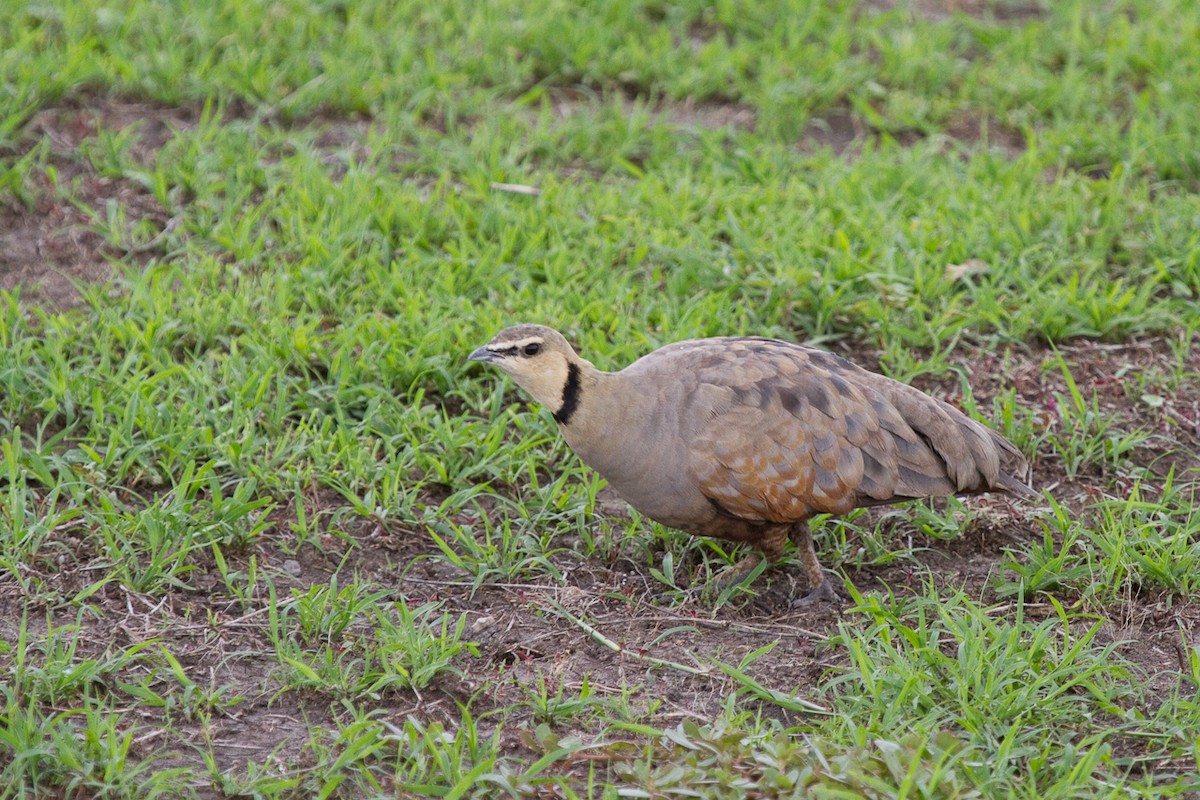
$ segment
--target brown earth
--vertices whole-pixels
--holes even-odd
[[[1046,0],[907,0],[871,0],[867,5],[885,11],[893,10],[898,8],[907,9],[910,13],[932,20],[944,20],[957,14],[1006,22],[1021,22],[1042,16],[1045,12]]]
[[[195,125],[195,112],[121,101],[110,98],[89,98],[35,113],[24,129],[24,139],[31,149],[20,154],[0,152],[0,157],[37,157],[50,169],[31,172],[35,185],[23,187],[24,202],[13,199],[0,200],[0,290],[21,290],[23,300],[51,311],[64,311],[80,305],[78,286],[103,282],[112,277],[112,262],[118,258],[137,263],[146,253],[122,251],[102,238],[94,214],[103,215],[111,202],[124,208],[128,228],[145,218],[161,229],[170,223],[163,208],[147,189],[125,178],[100,175],[80,153],[80,144],[102,130],[119,131],[136,124],[139,129],[129,152],[140,163],[148,165],[175,129]],[[58,187],[69,191],[79,204],[64,199]],[[56,182],[47,176],[53,171]]]

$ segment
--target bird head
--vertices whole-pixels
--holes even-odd
[[[569,405],[573,406],[577,399],[580,367],[588,363],[579,358],[563,336],[552,328],[531,324],[522,324],[505,328],[489,342],[471,353],[468,360],[493,364],[512,377],[519,386],[558,417]]]

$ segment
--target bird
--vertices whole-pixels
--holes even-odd
[[[663,525],[697,535],[752,545],[757,550],[716,578],[723,587],[746,579],[765,557],[770,563],[781,559],[788,539],[795,543],[809,592],[791,603],[799,607],[837,600],[836,591],[819,563],[808,521],[817,514],[842,515],[854,509],[926,498],[996,492],[1034,499],[1029,464],[1018,448],[998,433],[951,406],[908,385],[863,368],[831,352],[777,338],[746,336],[689,339],[657,348],[618,372],[604,372],[579,355],[560,332],[542,324],[520,324],[505,328],[467,357],[499,368],[551,413],[569,447],[639,513]]]

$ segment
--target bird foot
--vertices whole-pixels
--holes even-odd
[[[791,602],[792,609],[807,609],[816,607],[824,603],[832,603],[837,601],[838,596],[832,584],[828,578],[823,578],[820,584],[806,595]]]

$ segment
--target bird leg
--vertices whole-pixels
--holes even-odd
[[[709,582],[708,587],[699,587],[693,591],[697,594],[705,588],[715,589],[719,592],[746,581],[765,559],[770,565],[781,557],[788,532],[787,527],[770,527],[754,543],[761,552],[751,553],[723,571]]]
[[[689,600],[697,600],[706,592],[712,590],[719,593],[748,579],[764,558],[759,554],[755,553],[743,558],[733,565],[727,568],[706,583],[700,583],[692,586],[684,593]],[[664,592],[654,596],[657,602],[670,602],[674,597],[674,592]]]
[[[761,562],[765,559],[770,565],[781,558],[789,529],[782,526],[771,526],[766,529],[755,543],[760,552],[750,554],[726,570],[713,581],[715,588],[724,589],[741,582],[751,575]]]
[[[811,532],[807,522],[800,522],[791,529],[791,538],[797,549],[810,589],[809,593],[803,597],[793,600],[792,608],[810,607],[823,602],[836,601],[837,595],[831,583],[826,576],[818,560]]]
[[[724,570],[711,580],[712,587],[720,591],[745,581],[754,571],[763,560],[763,556],[758,553],[753,553],[741,559],[733,565]]]

